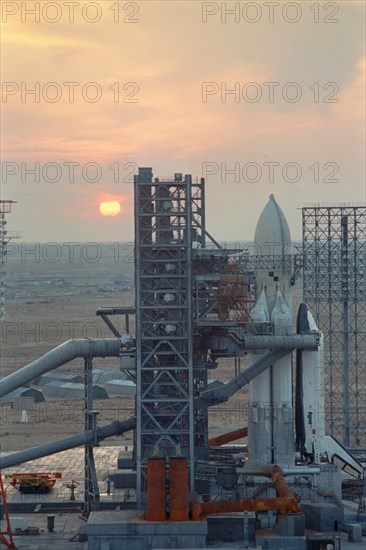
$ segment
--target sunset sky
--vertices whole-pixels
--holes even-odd
[[[69,6],[62,0],[55,2],[40,1],[39,22],[21,6],[34,9],[35,2],[2,2],[2,161],[1,199],[18,200],[8,221],[8,230],[20,230],[24,241],[128,241],[133,239],[133,194],[132,175],[137,166],[152,166],[155,176],[166,177],[178,172],[207,177],[207,228],[217,239],[252,240],[256,221],[270,194],[274,193],[288,219],[294,240],[301,236],[301,214],[298,209],[309,203],[365,203],[365,2],[225,2],[228,10],[238,5],[237,14],[225,14],[220,2],[181,1],[95,2],[80,0],[74,3],[73,23]],[[100,203],[106,201],[119,201],[123,210],[117,216],[101,216]],[[32,168],[39,162],[39,183],[28,170]],[[38,97],[25,91],[37,88]],[[237,174],[224,173],[236,167]],[[225,89],[237,91],[225,96]]]

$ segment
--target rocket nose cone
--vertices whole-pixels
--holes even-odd
[[[278,289],[275,302],[272,312],[271,317],[271,321],[275,324],[281,324],[285,326],[291,325],[291,313],[284,299],[282,292]]]
[[[264,323],[269,322],[270,318],[266,294],[264,287],[257,301],[254,306],[250,312],[250,317],[253,322],[260,323]]]
[[[286,303],[283,295],[281,291],[281,290],[278,289],[276,295],[275,303],[274,305],[274,309],[277,308],[276,309],[277,313],[286,314],[290,311]],[[274,311],[273,309],[272,313],[272,317],[274,315]]]
[[[275,199],[274,195],[271,194],[267,203],[259,217],[256,228],[254,240],[257,246],[257,255],[276,254],[283,254],[291,241],[291,237],[289,227],[285,215]]]

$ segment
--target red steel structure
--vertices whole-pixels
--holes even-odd
[[[147,501],[146,520],[151,521],[166,521],[166,484],[165,480],[166,464],[165,458],[149,458],[147,462]]]
[[[247,427],[243,427],[243,428],[220,435],[209,439],[208,442],[209,446],[221,446],[231,442],[248,436],[248,429]]]
[[[189,493],[188,488],[189,484],[188,469],[188,463],[186,458],[172,457],[170,459],[170,521],[188,521],[189,517],[189,507],[188,503],[189,499]]]

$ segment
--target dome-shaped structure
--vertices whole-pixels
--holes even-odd
[[[261,214],[258,220],[256,228],[254,241],[257,246],[257,254],[269,255],[278,254],[289,253],[289,247],[291,240],[290,232],[288,224],[284,214],[277,202],[273,194],[271,194],[268,201]]]

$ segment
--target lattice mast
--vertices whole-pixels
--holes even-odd
[[[8,232],[6,228],[7,222],[5,218],[6,214],[11,213],[12,204],[16,203],[18,201],[6,200],[0,200],[0,322],[4,319],[5,315],[5,286],[6,264],[6,248],[9,241],[14,238],[19,238],[19,234],[12,232]]]
[[[191,176],[177,174],[170,180],[152,179],[151,168],[140,168],[135,180],[136,291],[137,363],[137,389],[136,410],[137,420],[136,437],[137,493],[140,505],[144,503],[146,486],[146,459],[152,456],[187,456],[190,474],[190,490],[194,491],[194,419],[193,400],[194,392],[192,318],[192,232]]]
[[[335,437],[348,447],[366,448],[366,433],[364,427],[366,423],[366,206],[318,206],[303,208],[304,299],[316,313],[316,322],[324,334],[325,346],[325,384],[326,418],[328,433]]]

